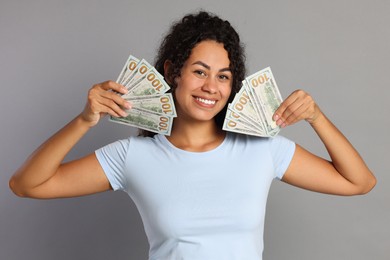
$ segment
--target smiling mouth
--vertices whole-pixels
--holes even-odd
[[[196,100],[204,104],[209,105],[214,105],[216,102],[216,100],[211,100],[205,99],[198,97],[196,97]]]

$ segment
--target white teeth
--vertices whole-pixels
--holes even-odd
[[[214,100],[210,100],[204,99],[197,97],[196,99],[199,101],[208,105],[212,105],[216,103],[216,101]]]

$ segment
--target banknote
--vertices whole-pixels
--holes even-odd
[[[120,83],[129,89],[133,86],[132,83],[132,82],[137,80],[138,79],[148,71],[152,66],[144,59],[142,59],[137,65],[131,73],[129,73],[127,77],[123,79],[122,83]]]
[[[110,117],[110,121],[135,127],[153,132],[159,133],[165,135],[170,135],[172,126],[172,122],[173,118],[168,116],[163,115],[155,112],[141,110],[134,107],[133,109],[126,111],[128,115],[125,117]]]
[[[133,72],[139,62],[139,59],[131,55],[130,55],[127,60],[120,73],[116,81],[118,83],[123,84],[125,79]]]
[[[248,119],[244,118],[242,113],[238,113],[234,110],[233,109],[231,104],[228,105],[227,115],[226,117],[230,120],[225,123],[227,123],[226,128],[235,129],[233,130],[237,131],[237,129],[246,129],[255,131],[255,134],[251,134],[253,135],[262,136],[264,135],[264,131],[262,129],[258,128],[258,126],[252,122],[247,120]]]
[[[223,129],[227,131],[238,132],[245,134],[249,134],[267,137],[272,137],[276,135],[280,132],[280,128],[273,119],[273,115],[283,100],[281,96],[270,67],[268,67],[249,76],[243,81],[241,90],[236,95],[234,99],[230,105],[225,118]],[[237,115],[240,117],[240,121],[237,120]],[[248,129],[257,133],[253,134]]]
[[[173,97],[171,93],[166,93],[170,88],[160,73],[144,59],[139,59],[130,54],[118,77],[116,82],[121,84],[127,88],[128,92],[121,96],[132,104],[132,108],[126,111],[127,117],[110,117],[109,121],[138,128],[165,135],[170,135],[174,117],[177,116]]]
[[[173,97],[171,93],[165,93],[165,94],[145,96],[132,96],[125,98],[125,99],[131,103],[133,108],[137,108],[141,110],[156,112],[160,114],[164,114],[171,117],[176,117],[176,111],[175,109]]]
[[[270,68],[268,67],[247,77],[246,81],[255,98],[255,105],[261,113],[263,119],[262,123],[264,124],[267,133],[275,132],[281,129],[277,126],[275,121],[272,118],[274,113],[281,103],[282,99],[279,91]]]
[[[235,112],[231,110],[227,109],[227,115],[224,121],[223,128],[223,130],[243,134],[258,136],[265,136],[258,131],[251,128],[246,124],[241,122],[234,117],[238,115],[239,114],[234,114]]]
[[[229,108],[230,109],[241,116],[243,120],[247,121],[261,132],[264,132],[263,125],[259,122],[261,122],[261,119],[257,113],[255,108],[249,96],[247,89],[247,87],[245,87],[246,82],[244,80],[243,82],[243,86],[240,90],[235,96],[234,99],[230,105]]]
[[[123,97],[134,96],[142,96],[160,94],[167,92],[170,88],[161,75],[155,68],[151,68],[142,75],[140,75],[137,79],[133,79],[127,86],[129,92]]]

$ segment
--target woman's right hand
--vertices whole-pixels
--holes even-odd
[[[113,81],[107,81],[102,83],[96,84],[89,90],[88,95],[88,99],[85,108],[81,114],[81,118],[87,122],[91,128],[96,125],[102,117],[108,114],[115,117],[123,117],[128,114],[122,109],[131,109],[131,104],[124,99],[116,93],[126,94],[127,90],[124,86]]]
[[[38,198],[47,198],[70,197],[85,195],[105,191],[110,189],[109,182],[94,153],[74,161],[63,163],[64,158],[74,146],[84,135],[90,128],[98,123],[101,117],[107,114],[114,116],[126,116],[126,112],[122,109],[130,109],[130,104],[117,93],[124,94],[128,91],[123,86],[112,81],[107,81],[95,85],[89,90],[88,101],[82,113],[61,129],[38,148],[14,174],[10,180],[9,184],[14,193],[20,196]]]

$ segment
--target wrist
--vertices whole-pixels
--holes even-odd
[[[80,129],[87,131],[95,125],[97,125],[96,124],[87,120],[83,115],[83,113],[82,113],[78,115],[74,120],[78,127],[80,127]]]
[[[314,128],[319,127],[317,126],[323,125],[327,120],[328,122],[328,120],[324,114],[320,111],[319,111],[318,115],[314,118],[311,120],[307,120],[308,123]]]

